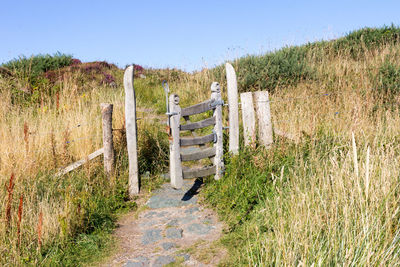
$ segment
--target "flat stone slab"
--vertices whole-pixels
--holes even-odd
[[[171,256],[159,256],[155,261],[152,266],[155,267],[161,267],[168,264],[175,262],[175,258]]]
[[[209,233],[213,228],[212,226],[198,223],[195,223],[188,225],[187,230],[188,232],[200,235],[204,235]]]
[[[178,246],[177,245],[176,243],[168,242],[164,242],[166,243],[162,243],[161,245],[164,250],[169,250]]]
[[[167,228],[165,232],[167,238],[175,239],[179,239],[183,237],[182,236],[183,230],[178,228]]]
[[[145,245],[151,244],[156,242],[162,239],[161,230],[159,229],[151,229],[145,231],[143,236],[142,239],[142,244]]]
[[[174,189],[168,184],[163,185],[161,188],[155,191],[153,196],[147,201],[147,206],[152,209],[157,209],[173,207],[180,207],[189,205],[197,203],[197,196],[192,194],[190,190],[194,184],[187,181],[184,181],[182,189]],[[152,216],[151,214],[147,216]]]
[[[128,261],[125,266],[126,267],[142,267],[149,266],[150,264],[150,260],[146,257],[140,256],[136,258],[135,257],[132,261]]]
[[[152,209],[156,209],[172,207],[179,207],[188,205],[193,204],[197,202],[197,197],[194,197],[189,200],[181,200],[181,196],[154,195],[156,196],[151,197],[147,203],[147,206]]]
[[[185,214],[189,214],[191,215],[199,211],[200,210],[199,207],[192,207],[190,208],[186,210],[185,209]]]

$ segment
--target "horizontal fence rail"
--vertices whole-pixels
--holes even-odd
[[[199,169],[194,169],[184,170],[183,173],[183,178],[186,179],[209,176],[215,174],[216,174],[216,166],[209,166],[211,167],[206,167]]]
[[[181,160],[184,161],[192,161],[207,158],[212,157],[216,155],[216,148],[214,147],[209,147],[211,148],[201,149],[199,149],[201,150],[190,153],[181,153]]]

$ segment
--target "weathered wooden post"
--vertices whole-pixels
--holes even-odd
[[[101,103],[102,122],[103,134],[104,159],[104,168],[105,172],[109,178],[114,176],[115,171],[114,160],[114,149],[113,142],[112,121],[113,105],[106,103]]]
[[[213,82],[211,86],[211,101],[212,99],[211,105],[216,105],[213,113],[213,117],[215,117],[215,121],[214,132],[215,135],[214,146],[216,149],[216,153],[214,159],[214,165],[216,166],[216,170],[215,179],[218,180],[223,176],[224,169],[223,154],[223,137],[222,114],[222,105],[223,105],[220,86],[218,82]]]
[[[181,163],[180,140],[180,129],[181,109],[179,105],[179,96],[175,94],[171,94],[169,98],[169,112],[168,116],[170,116],[169,121],[170,125],[171,135],[169,140],[170,154],[170,172],[171,186],[177,189],[182,188],[183,184],[183,176]]]
[[[125,115],[126,129],[127,145],[129,161],[129,194],[132,198],[134,195],[139,193],[139,180],[138,169],[137,146],[137,136],[136,113],[136,104],[134,86],[134,70],[133,66],[129,66],[125,71],[124,76],[125,100]]]
[[[229,151],[234,154],[238,154],[239,150],[239,121],[238,100],[238,96],[237,81],[235,71],[232,65],[226,62],[227,89],[228,96],[229,118]]]
[[[256,138],[256,127],[255,114],[253,100],[253,96],[252,92],[245,92],[247,93],[242,93],[240,94],[242,110],[242,115],[244,135],[244,140],[245,146],[249,146],[250,145],[255,144]]]
[[[273,142],[272,126],[271,119],[270,105],[268,92],[266,91],[258,91],[254,93],[254,94],[256,105],[256,111],[258,119],[258,126],[259,136],[261,144],[265,146],[265,147],[269,147]]]

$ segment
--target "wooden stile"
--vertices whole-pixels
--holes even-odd
[[[136,103],[134,87],[134,70],[133,66],[129,66],[125,71],[124,76],[125,100],[125,115],[126,129],[127,145],[129,161],[129,192],[130,198],[139,193],[139,176],[138,169],[137,146],[137,136],[136,113]]]
[[[253,100],[253,96],[251,92],[245,92],[247,93],[242,93],[240,94],[242,109],[243,131],[244,129],[244,140],[245,146],[248,146],[255,143],[256,139],[256,127],[255,114]]]
[[[171,95],[169,99],[169,104],[170,110],[168,114],[170,117],[170,125],[171,135],[169,139],[170,145],[170,177],[172,187],[179,189],[183,184],[183,179],[209,176],[215,173],[215,179],[219,179],[223,176],[224,166],[223,160],[222,109],[223,103],[220,90],[220,85],[215,81],[211,86],[211,99],[196,105],[181,109],[179,106],[179,97],[176,95]],[[212,166],[196,169],[182,170],[182,161],[191,161],[203,159],[204,158],[213,158],[214,164]],[[191,122],[189,116],[208,111],[213,109],[213,117],[196,122]],[[197,136],[193,130],[206,127],[214,125],[213,133],[205,136]],[[202,149],[188,149],[180,150],[184,146],[202,146],[210,142],[214,142],[214,146]],[[191,131],[194,137],[188,137],[180,138],[180,131]],[[180,121],[183,116],[187,124],[180,125]],[[195,151],[193,152],[185,152],[183,151]]]
[[[238,154],[239,150],[239,115],[238,100],[238,96],[237,81],[235,71],[232,65],[226,62],[227,91],[228,96],[229,118],[229,151],[234,154]]]

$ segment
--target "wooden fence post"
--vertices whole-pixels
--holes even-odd
[[[238,100],[238,96],[237,81],[235,71],[232,65],[226,62],[227,89],[228,96],[229,118],[229,151],[234,154],[238,154],[239,150],[239,121]]]
[[[125,71],[124,76],[125,100],[125,115],[126,129],[127,145],[129,161],[129,192],[130,198],[139,193],[139,180],[138,169],[137,146],[137,136],[136,113],[136,104],[134,86],[134,70],[133,66],[129,66]]]
[[[115,172],[114,161],[114,150],[113,141],[112,122],[113,104],[103,103],[101,105],[102,120],[103,136],[104,158],[104,168],[105,172],[109,178],[113,177]]]
[[[253,96],[252,92],[245,92],[247,93],[242,93],[240,94],[242,110],[242,115],[244,135],[244,140],[245,146],[247,146],[255,144],[256,138],[256,133],[255,131],[256,127],[255,114],[253,100]]]
[[[169,139],[170,153],[170,174],[171,186],[177,189],[182,188],[183,184],[183,176],[181,163],[180,140],[180,129],[181,109],[179,105],[179,96],[175,94],[171,94],[169,98],[169,104],[170,114],[167,116],[170,116],[170,125],[171,135]]]
[[[216,170],[215,179],[218,180],[223,176],[224,169],[223,154],[223,137],[222,114],[222,102],[221,91],[220,86],[218,82],[213,82],[211,86],[211,100],[212,100],[211,104],[216,104],[216,108],[214,110],[213,115],[215,119],[214,133],[216,137],[215,139],[214,146],[216,149],[216,153],[214,159],[214,165],[216,166]]]
[[[258,126],[260,142],[266,147],[269,147],[273,142],[272,126],[271,119],[270,105],[268,92],[266,91],[258,91],[254,93],[254,94],[256,105],[256,111],[258,119]]]

